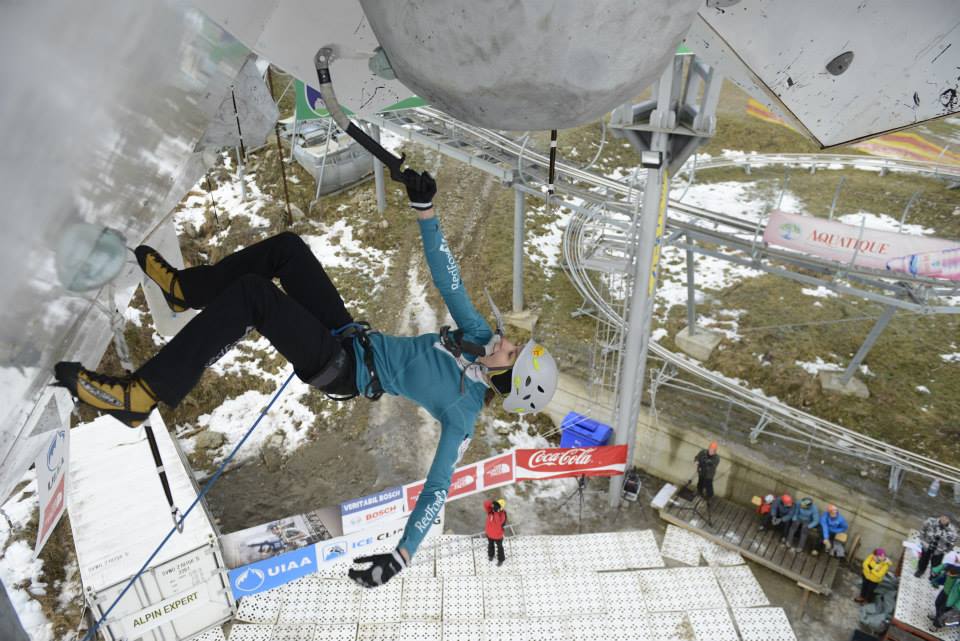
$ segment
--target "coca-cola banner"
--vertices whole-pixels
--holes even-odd
[[[626,465],[627,445],[580,448],[561,448],[521,449],[515,450],[515,480],[534,480],[583,476],[616,476],[624,473]]]
[[[507,452],[509,453],[483,460],[483,489],[489,489],[514,482],[514,475],[513,452]]]
[[[862,267],[951,280],[960,280],[960,242],[864,227],[803,215],[774,211],[770,215],[762,240],[766,242],[842,263],[848,263],[853,260],[854,264]]]

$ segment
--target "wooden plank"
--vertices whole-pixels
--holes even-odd
[[[782,568],[789,571],[787,565],[792,559],[792,552],[784,545],[778,546],[770,557],[770,561],[778,567]]]
[[[757,526],[759,525],[759,521],[758,517],[754,511],[747,511],[748,517],[737,530],[737,536],[736,540],[739,542],[756,530]]]
[[[729,509],[725,511],[722,520],[716,520],[715,523],[714,531],[721,536],[724,536],[728,527],[733,520],[739,517],[739,510],[733,504],[729,504]]]
[[[800,574],[805,577],[812,580],[812,576],[813,572],[820,560],[820,557],[815,557],[811,555],[807,555],[802,567],[799,571]]]
[[[729,518],[727,519],[717,533],[727,541],[735,545],[735,540],[729,536],[730,532],[734,531],[737,525],[744,517],[743,513],[739,510],[732,510]]]
[[[794,554],[794,556],[788,568],[790,571],[795,573],[802,577],[803,576],[802,569],[810,555],[802,551]]]
[[[827,556],[823,556],[811,574],[811,581],[821,584],[823,583],[827,569],[830,563],[831,557]]]

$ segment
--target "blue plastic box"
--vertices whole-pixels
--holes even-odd
[[[580,447],[595,447],[607,444],[613,432],[611,427],[575,412],[570,412],[564,418],[561,424],[561,447],[565,448]]]

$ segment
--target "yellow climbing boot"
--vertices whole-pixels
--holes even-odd
[[[184,299],[182,291],[177,274],[178,270],[174,268],[154,249],[146,245],[140,245],[133,251],[143,272],[154,282],[159,286],[169,307],[174,312],[183,312],[189,308]]]
[[[135,377],[115,377],[92,372],[84,368],[77,362],[58,362],[55,367],[55,376],[59,384],[69,390],[73,396],[82,402],[102,412],[113,416],[130,427],[137,427],[146,419],[157,403],[156,396],[145,382]]]

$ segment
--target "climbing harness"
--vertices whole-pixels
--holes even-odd
[[[328,398],[338,401],[346,401],[360,395],[372,401],[377,400],[385,393],[376,370],[374,359],[374,351],[368,334],[380,333],[371,329],[370,324],[364,320],[350,323],[332,331],[333,335],[345,341],[352,339],[358,341],[363,351],[363,361],[369,377],[369,381],[365,389],[357,394],[345,395],[334,395],[327,393]]]

